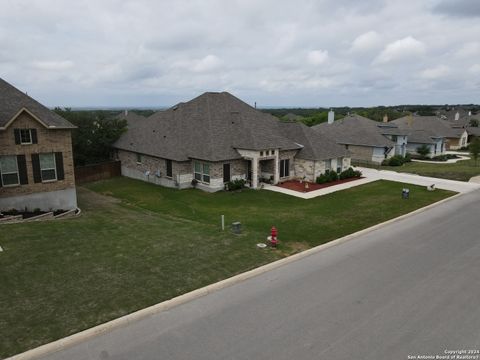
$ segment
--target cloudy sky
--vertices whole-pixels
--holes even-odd
[[[48,106],[168,106],[180,101],[186,101],[206,91],[228,91],[252,104],[255,100],[261,106],[365,106],[413,103],[480,103],[480,0],[253,0],[75,0],[0,0],[0,76]]]

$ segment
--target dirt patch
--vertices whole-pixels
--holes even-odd
[[[287,245],[283,250],[282,248],[282,253],[286,256],[288,256],[308,250],[310,247],[307,243],[297,242],[291,242],[293,243],[288,243],[288,247]]]

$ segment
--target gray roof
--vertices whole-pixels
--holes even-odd
[[[348,115],[342,119],[334,121],[332,124],[324,123],[314,126],[313,129],[321,133],[340,144],[344,144],[377,147],[393,147],[395,143],[382,134],[388,134],[391,132],[395,132],[395,134],[400,135],[404,133],[395,127],[397,126],[391,124],[387,127],[382,128],[381,125],[383,124],[356,114]]]
[[[465,129],[461,128],[452,128],[450,123],[448,121],[441,119],[436,116],[421,116],[410,115],[391,121],[400,128],[408,132],[409,142],[432,143],[432,138],[439,138],[443,137],[450,138],[460,138]]]
[[[284,122],[279,124],[285,136],[291,139],[304,147],[297,153],[296,158],[311,160],[322,160],[351,155],[345,148],[318,131],[316,131],[302,123],[292,122]]]
[[[169,159],[180,161],[186,161],[192,158],[213,161],[236,159],[241,157],[235,149],[262,150],[266,149],[299,150],[303,147],[286,136],[282,130],[280,121],[273,116],[257,110],[227,92],[218,93],[208,92],[190,101],[176,105],[167,110],[158,112],[145,119],[127,117],[129,124],[128,130],[113,146],[117,148]]]
[[[71,123],[19,90],[7,82],[0,78],[0,129],[6,127],[18,112],[24,108],[30,112],[46,125],[50,128],[56,128],[60,129],[71,128],[76,128]]]

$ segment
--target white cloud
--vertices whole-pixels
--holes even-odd
[[[68,60],[62,60],[58,61],[36,61],[32,62],[32,67],[39,70],[56,71],[62,71],[70,69],[74,67],[74,63],[72,61]]]
[[[442,78],[450,74],[450,69],[448,66],[444,65],[438,65],[438,66],[426,69],[421,72],[420,76],[425,79],[432,80],[434,80]]]
[[[469,69],[469,72],[475,74],[480,74],[480,64],[476,64],[472,65]]]
[[[401,39],[393,42],[387,45],[384,49],[378,56],[373,63],[382,64],[400,61],[407,59],[411,59],[423,55],[425,52],[425,47],[423,43],[410,36]]]
[[[210,54],[201,59],[197,61],[193,67],[194,72],[206,72],[214,70],[218,68],[222,63],[221,59],[214,55]]]
[[[308,53],[307,57],[307,61],[311,64],[316,66],[324,64],[328,59],[328,51],[324,50],[313,50]]]
[[[443,17],[433,11],[431,4],[416,0],[370,0],[366,2],[323,0],[299,0],[295,2],[285,0],[239,1],[205,0],[201,1],[145,0],[81,0],[77,2],[14,0],[0,14],[0,59],[1,77],[33,94],[48,105],[90,106],[167,105],[187,100],[206,90],[228,90],[246,100],[253,99],[259,103],[284,106],[306,105],[317,106],[386,104],[400,102],[448,103],[475,102],[480,98],[480,88],[474,80],[478,77],[480,60],[480,21],[472,17]],[[424,79],[443,75],[440,63],[450,68],[443,76],[455,76],[456,92]]]
[[[361,52],[371,50],[376,48],[380,45],[381,41],[381,36],[375,31],[370,31],[365,33],[364,33],[359,36],[352,42],[351,51],[356,52]]]

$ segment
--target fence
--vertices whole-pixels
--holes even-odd
[[[95,181],[104,179],[108,179],[117,176],[121,175],[121,161],[110,161],[110,162],[88,165],[75,168],[75,180],[77,184]]]

